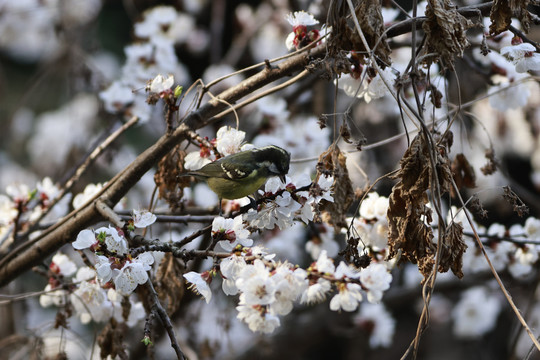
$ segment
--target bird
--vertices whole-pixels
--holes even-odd
[[[270,145],[259,148],[250,149],[226,156],[208,164],[197,170],[188,172],[186,175],[194,176],[195,178],[206,181],[211,190],[217,194],[221,205],[221,199],[225,199],[232,200],[248,196],[256,192],[270,177],[277,176],[285,183],[285,175],[289,172],[290,157],[290,153],[279,147],[274,145]]]

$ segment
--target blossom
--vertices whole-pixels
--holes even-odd
[[[241,293],[240,297],[246,305],[268,305],[275,301],[275,297],[276,285],[270,275],[269,269],[264,264],[262,260],[256,259],[252,265],[248,265],[240,272],[236,281],[236,285]]]
[[[301,297],[300,302],[304,304],[310,304],[319,303],[325,300],[327,295],[331,289],[331,282],[323,278],[319,278],[315,283],[309,285],[303,292]]]
[[[371,348],[382,347],[388,347],[391,345],[393,336],[395,331],[395,326],[396,322],[382,304],[376,304],[364,303],[361,307],[360,312],[355,316],[353,320],[355,324],[369,333],[369,343]]]
[[[249,238],[250,232],[244,228],[243,224],[242,215],[238,215],[233,219],[227,219],[219,216],[215,218],[212,224],[212,235],[215,239],[219,239],[218,243],[225,251],[231,251],[239,244],[245,247],[253,245],[253,240]]]
[[[227,126],[223,126],[217,131],[216,138],[216,149],[221,155],[226,156],[237,153],[237,152],[241,151],[242,146],[246,133],[242,131],[231,128]]]
[[[135,96],[131,88],[120,81],[114,81],[107,89],[99,93],[99,97],[104,104],[105,109],[112,114],[122,112],[135,101]]]
[[[88,248],[98,243],[98,242],[93,231],[88,229],[85,229],[80,232],[77,236],[76,240],[72,243],[72,245],[75,249],[80,250]]]
[[[143,284],[148,280],[148,276],[147,271],[151,269],[150,265],[155,261],[151,253],[142,253],[134,259],[126,262],[124,266],[119,270],[113,268],[113,281],[118,292],[122,295],[126,296],[132,293],[138,285]]]
[[[371,263],[367,268],[363,269],[360,273],[360,280],[362,284],[368,291],[368,302],[375,303],[380,301],[382,297],[383,291],[389,289],[392,280],[392,276],[384,265],[379,263]]]
[[[294,214],[303,206],[295,201],[289,192],[285,192],[280,195],[272,202],[262,204],[260,209],[257,211],[250,209],[245,215],[245,219],[251,226],[263,229],[273,229],[277,225],[282,230],[292,226],[294,222]],[[270,179],[267,184],[271,183]]]
[[[83,192],[76,195],[73,200],[73,206],[76,210],[77,209],[81,207],[88,201],[93,198],[96,194],[100,192],[103,187],[103,185],[99,183],[97,184],[88,184],[85,188]]]
[[[208,163],[212,162],[211,156],[212,154],[204,149],[199,150],[201,151],[192,152],[188,153],[184,159],[184,167],[188,170],[197,170],[201,168]]]
[[[220,261],[220,269],[221,273],[224,278],[222,284],[222,288],[225,294],[230,295],[234,295],[238,293],[238,289],[236,285],[236,280],[241,272],[247,265],[243,257],[234,254]]]
[[[528,43],[520,43],[520,44],[508,46],[501,48],[500,53],[513,63],[516,67],[516,71],[519,73],[524,73],[528,71],[536,71],[540,70],[540,54],[536,52],[536,48],[532,44]]]
[[[255,332],[271,333],[280,325],[280,321],[278,317],[266,311],[263,307],[257,306],[251,306],[244,303],[241,298],[238,306],[236,308],[238,312],[237,318],[243,321],[248,325],[249,329]]]
[[[360,285],[353,283],[345,283],[340,285],[338,294],[334,295],[330,302],[330,309],[334,311],[345,310],[343,311],[351,312],[357,309],[359,303],[362,300],[361,287]]]
[[[109,225],[109,227],[102,227],[96,230],[95,233],[98,234],[98,238],[100,237],[104,239],[104,243],[109,251],[120,255],[124,255],[128,253],[129,246],[126,239],[113,227]]]
[[[156,221],[157,217],[152,213],[145,209],[139,210],[135,210],[134,208],[133,213],[134,226],[138,228],[143,228],[147,227],[151,225]]]
[[[55,273],[64,276],[69,276],[73,275],[77,271],[77,267],[75,263],[67,256],[60,253],[58,253],[53,256],[50,266],[50,269]]]
[[[452,311],[452,315],[454,319],[453,331],[456,336],[464,338],[478,338],[490,331],[495,327],[498,315],[501,309],[501,305],[498,299],[487,291],[484,287],[477,286],[469,289],[462,293],[461,298]]]
[[[71,295],[70,293],[70,299],[75,311],[78,315],[82,323],[86,324],[93,320],[97,322],[103,322],[108,320],[112,315],[113,306],[108,300],[104,291],[97,282],[83,281]]]
[[[315,25],[319,23],[319,21],[315,19],[313,15],[308,13],[304,11],[295,11],[297,12],[287,14],[285,18],[289,23],[291,25],[294,27],[304,25],[304,26],[308,26]]]
[[[162,93],[170,90],[174,83],[174,76],[170,73],[167,78],[165,78],[160,74],[158,74],[150,83],[148,87],[147,85],[147,90],[148,90],[153,93],[161,94]]]
[[[212,297],[212,293],[208,283],[212,280],[209,272],[204,272],[200,274],[196,272],[192,271],[183,275],[188,282],[192,283],[191,288],[203,296],[207,304],[209,303]]]
[[[40,295],[39,302],[42,307],[48,307],[52,305],[59,307],[65,305],[68,294],[67,290],[59,289],[55,290],[51,284],[47,284],[44,290],[44,294]]]
[[[324,274],[334,274],[335,270],[335,267],[332,259],[327,256],[327,252],[323,250],[320,254],[315,265],[316,270]]]

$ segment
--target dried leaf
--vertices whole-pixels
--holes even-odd
[[[459,153],[461,154],[457,154],[453,161],[451,166],[452,172],[453,177],[458,189],[462,189],[464,187],[469,188],[473,188],[477,186],[475,182],[476,178],[475,174],[474,169],[470,164],[464,154]],[[453,187],[451,191],[452,196],[455,196]]]
[[[390,57],[391,49],[387,42],[385,31],[384,21],[382,16],[381,5],[378,0],[364,0],[359,3],[355,10],[355,13],[363,33],[370,48],[373,52],[381,67],[387,66],[392,63]],[[348,22],[350,12],[346,2],[338,1],[334,1],[330,9],[327,23],[332,29],[331,37],[328,42],[328,52],[331,58],[341,58],[340,54],[350,51],[361,53],[367,51],[364,46],[360,38],[352,21]],[[337,73],[347,72],[347,70]]]
[[[189,186],[190,182],[190,177],[179,176],[185,172],[183,167],[184,159],[186,153],[177,146],[159,162],[157,171],[154,176],[154,180],[159,191],[159,198],[166,200],[172,211],[178,209],[180,201],[183,196],[183,188]]]
[[[515,212],[521,217],[529,213],[529,209],[516,193],[512,191],[512,189],[508,186],[504,186],[503,189],[503,198],[505,199],[512,204],[513,210]]]
[[[488,161],[488,163],[482,167],[480,169],[485,176],[490,175],[496,172],[498,167],[498,161],[495,156],[494,149],[491,147],[485,151],[485,156]]]
[[[167,313],[171,316],[178,310],[184,294],[184,279],[182,275],[185,271],[184,267],[179,262],[171,253],[166,253],[160,264],[156,274],[156,290],[160,299],[167,309]]]
[[[127,334],[128,327],[123,323],[118,323],[113,317],[109,322],[102,330],[97,339],[97,343],[100,348],[100,356],[104,359],[108,357],[114,358],[118,357],[122,359],[127,359],[128,357],[125,347],[123,343],[124,335]]]
[[[349,177],[346,165],[346,157],[337,146],[332,145],[328,150],[320,155],[315,183],[316,183],[321,175],[330,175],[334,176],[333,193],[334,202],[324,202],[321,206],[323,220],[331,225],[338,231],[343,227],[347,227],[346,214],[354,198],[354,192],[351,181]]]
[[[509,26],[511,25],[512,17],[516,17],[521,23],[523,30],[527,33],[530,27],[531,15],[527,10],[530,0],[495,0],[491,8],[490,17],[491,23],[489,29],[490,35],[497,35],[504,31],[508,30]]]
[[[467,247],[463,239],[463,227],[461,223],[452,222],[448,227],[445,232],[441,246],[439,265],[438,272],[446,272],[450,269],[460,280],[463,276],[462,268],[463,262],[463,255]]]
[[[426,205],[428,201],[427,192],[433,187],[437,186],[442,194],[451,188],[451,176],[450,163],[447,156],[447,149],[452,143],[452,133],[447,133],[443,138],[434,133],[434,137],[440,148],[435,159],[435,169],[433,169],[430,148],[422,135],[416,136],[400,161],[400,169],[395,177],[400,180],[394,185],[389,199],[388,220],[389,228],[388,232],[389,244],[389,250],[388,259],[399,256],[398,264],[409,261],[417,264],[421,273],[427,278],[432,271],[436,252],[436,246],[433,242],[433,233],[430,224],[432,220],[432,210]],[[436,170],[438,183],[432,184],[434,177]]]
[[[427,48],[429,53],[436,53],[441,59],[445,66],[453,67],[454,56],[462,57],[464,51],[469,45],[466,35],[466,30],[473,27],[473,23],[458,12],[456,7],[452,4],[450,0],[428,0],[428,4],[425,14],[427,19],[422,26],[426,36],[426,40]]]

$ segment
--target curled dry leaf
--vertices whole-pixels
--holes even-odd
[[[364,0],[355,8],[355,14],[358,20],[360,26],[369,46],[379,63],[383,68],[391,63],[390,55],[391,50],[387,42],[383,17],[382,18],[381,3],[377,0]],[[329,11],[328,21],[328,25],[332,27],[332,32],[328,44],[328,50],[330,57],[336,57],[340,58],[339,54],[343,54],[343,51],[365,52],[367,51],[364,46],[359,35],[356,30],[353,22],[348,20],[350,13],[349,9],[345,1],[334,1]]]
[[[442,239],[438,272],[447,272],[450,268],[457,277],[461,279],[463,276],[462,268],[463,264],[463,255],[467,247],[463,239],[463,227],[461,223],[452,222],[448,227]]]
[[[476,178],[474,168],[470,164],[464,154],[460,154],[462,153],[456,155],[452,163],[451,167],[454,180],[458,189],[467,188],[472,188],[476,187]],[[452,196],[455,196],[453,187],[451,191]]]
[[[109,357],[114,358],[118,357],[123,359],[128,357],[126,350],[123,344],[124,335],[127,334],[128,329],[126,323],[118,323],[113,317],[101,331],[97,338],[97,343],[100,349],[100,356],[104,359]]]
[[[444,66],[453,67],[454,56],[462,57],[464,51],[469,45],[466,35],[466,30],[474,26],[473,23],[458,12],[454,4],[449,0],[428,0],[428,5],[425,13],[427,20],[423,23],[422,27],[426,35],[426,41],[428,53],[434,53],[441,58]],[[436,61],[433,57],[428,59],[432,61]]]
[[[189,186],[191,177],[179,176],[185,172],[183,166],[186,153],[177,146],[161,160],[158,165],[158,169],[154,176],[154,180],[159,191],[159,198],[164,199],[168,203],[170,208],[174,211],[178,208],[181,199],[183,195],[183,188]]]
[[[447,154],[452,141],[452,134],[447,132],[444,138],[435,133],[432,139],[440,145],[438,151],[433,152],[424,135],[420,134],[415,137],[400,161],[400,169],[394,178],[400,179],[395,185],[389,198],[389,208],[387,213],[389,226],[388,236],[389,240],[389,249],[388,260],[400,255],[398,263],[410,262],[418,265],[420,271],[426,279],[432,271],[436,254],[436,245],[433,241],[432,220],[432,210],[427,206],[428,200],[427,191],[438,187],[441,194],[449,191],[452,183],[452,177],[449,160]],[[434,155],[435,168],[434,170],[431,159]],[[457,253],[451,256],[460,257]],[[434,183],[435,177],[438,182]]]
[[[530,27],[531,15],[527,10],[530,0],[495,0],[491,8],[490,17],[491,23],[489,29],[489,33],[492,35],[496,35],[507,30],[511,24],[512,18],[513,17],[517,18],[520,22],[524,31],[527,33]]]
[[[489,149],[486,149],[485,154],[486,159],[488,160],[487,164],[480,168],[481,172],[485,175],[490,175],[496,172],[499,164],[497,159],[496,159],[494,150],[491,146]]]
[[[347,227],[346,214],[354,198],[354,192],[351,181],[349,177],[346,165],[346,157],[337,146],[331,145],[329,149],[320,155],[317,167],[317,174],[314,183],[317,183],[321,175],[330,175],[334,176],[333,193],[334,202],[325,202],[321,204],[322,215],[323,219],[331,225],[338,231],[343,227]]]
[[[156,273],[156,290],[161,301],[166,305],[167,313],[171,316],[179,309],[184,293],[184,277],[182,276],[185,272],[184,268],[174,256],[170,253],[166,253],[163,258]]]

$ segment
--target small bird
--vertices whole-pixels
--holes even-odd
[[[236,199],[244,197],[254,193],[272,176],[279,176],[282,182],[285,183],[285,175],[289,172],[290,153],[278,146],[270,145],[264,147],[251,149],[234,154],[226,156],[204,166],[198,170],[188,172],[186,175],[191,175],[201,180],[205,180],[210,188],[218,195],[219,199]]]

